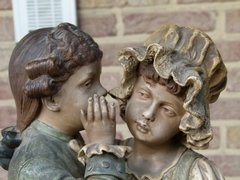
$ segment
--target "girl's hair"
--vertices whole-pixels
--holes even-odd
[[[9,76],[11,89],[15,100],[17,111],[17,127],[22,131],[28,126],[39,113],[41,108],[41,98],[54,95],[59,91],[63,83],[82,66],[87,65],[102,58],[102,52],[92,38],[87,34],[79,30],[78,27],[68,23],[63,23],[54,28],[47,28],[39,29],[28,34],[19,42],[13,51],[9,65]]]
[[[146,83],[157,83],[161,85],[166,86],[167,90],[167,91],[184,101],[184,100],[186,97],[186,93],[188,89],[188,86],[184,87],[181,86],[174,82],[173,78],[171,77],[168,78],[170,79],[166,79],[159,76],[159,75],[154,68],[152,63],[146,63],[142,62],[140,63],[139,63],[137,71],[137,77],[142,76],[143,78]],[[128,92],[128,94],[125,98],[120,101],[119,100],[120,109],[120,115],[124,121],[125,119],[125,112],[127,103],[130,98],[131,97],[133,88],[132,89],[132,90]],[[115,96],[114,96],[110,91],[110,95],[114,98],[120,100]]]
[[[184,100],[186,97],[186,92],[188,87],[182,87],[176,83],[174,81],[172,77],[168,78],[170,79],[165,79],[159,76],[159,75],[154,68],[152,63],[140,63],[138,70],[138,76],[142,76],[145,82],[147,83],[152,82],[157,83],[161,85],[166,86],[167,90],[168,91],[172,94],[184,101]]]

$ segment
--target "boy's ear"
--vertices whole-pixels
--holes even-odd
[[[44,97],[46,98],[41,98],[42,103],[47,109],[51,111],[58,112],[60,111],[60,105],[59,107],[58,103],[56,103],[53,97]]]

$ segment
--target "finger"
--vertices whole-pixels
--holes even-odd
[[[99,102],[99,97],[96,93],[94,96],[94,120],[96,121],[97,120],[101,120],[101,114]]]
[[[116,110],[115,103],[111,103],[109,109],[109,119],[113,122],[117,121],[116,120]]]
[[[19,146],[21,142],[20,135],[19,136],[17,135],[12,136],[11,132],[7,132],[4,137],[3,136],[2,142],[10,147],[14,148]]]
[[[8,170],[10,162],[11,159],[3,158],[1,158],[0,161],[0,165],[3,169]]]
[[[12,148],[5,146],[1,141],[0,143],[0,158],[11,158],[13,156],[14,150],[15,149],[10,149]]]
[[[12,132],[17,132],[17,128],[14,126],[9,126],[11,127],[7,127],[3,129],[2,129],[1,133],[3,137],[7,134],[5,133]],[[13,133],[13,135],[14,135],[14,134]]]
[[[71,148],[72,149],[76,152],[78,153],[81,149],[81,148],[78,143],[76,139],[73,139],[69,141],[69,145]]]
[[[18,131],[16,127],[10,127],[3,129],[1,132],[3,136],[2,142],[8,146],[14,148],[19,146],[21,142],[21,134],[19,130]]]
[[[104,97],[102,95],[100,98],[101,111],[102,115],[102,120],[104,121],[108,121],[108,108],[107,103]]]
[[[87,121],[89,122],[93,122],[94,120],[93,115],[94,117],[93,112],[93,99],[91,96],[88,100],[88,104],[87,115]]]

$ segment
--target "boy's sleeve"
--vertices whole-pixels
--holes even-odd
[[[8,177],[10,178],[8,179],[13,179],[18,176],[18,180],[45,180],[49,179],[60,180],[83,180],[83,177],[73,177],[68,171],[57,164],[53,162],[46,158],[33,158],[25,163],[21,168],[20,166],[20,171],[18,171],[15,172],[19,174],[14,175],[10,174]],[[79,169],[79,171],[83,171],[83,169]]]
[[[130,154],[133,148],[126,146],[111,145],[97,144],[90,144],[86,145],[79,151],[78,158],[86,167],[84,179],[90,179],[88,180],[95,179],[116,180],[125,180],[126,178],[125,163],[126,157],[127,159]]]

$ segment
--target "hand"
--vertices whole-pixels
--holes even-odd
[[[88,102],[88,106],[87,113],[82,110],[81,111],[81,120],[84,127],[87,135],[91,143],[95,143],[114,144],[115,137],[116,133],[116,123],[115,118],[116,114],[115,105],[113,104],[108,105],[108,104],[103,96],[102,95],[99,99],[99,96],[95,94],[93,98],[89,98]]]
[[[2,130],[1,133],[3,137],[3,138],[0,142],[0,166],[6,170],[8,170],[9,164],[14,152],[15,148],[19,146],[21,142],[20,135],[21,134],[19,130],[16,129],[16,127],[9,127]]]

